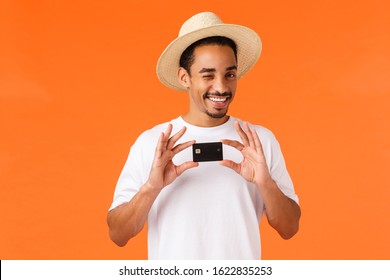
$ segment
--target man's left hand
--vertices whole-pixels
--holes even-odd
[[[230,160],[225,160],[221,161],[221,165],[231,168],[239,174],[248,181],[255,184],[259,187],[264,186],[272,180],[272,179],[269,173],[266,161],[258,134],[255,130],[251,130],[247,122],[243,122],[243,129],[240,125],[238,121],[235,121],[235,128],[241,139],[242,143],[238,141],[225,139],[221,140],[223,144],[225,144],[235,148],[241,152],[243,156],[243,159],[241,163],[236,163]]]

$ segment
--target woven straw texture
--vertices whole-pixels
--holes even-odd
[[[156,69],[157,75],[160,81],[169,88],[180,91],[187,91],[178,81],[177,75],[178,71],[180,57],[184,50],[193,43],[204,38],[214,36],[224,36],[234,40],[237,46],[237,52],[238,68],[237,73],[238,79],[247,73],[256,63],[260,55],[262,47],[261,41],[257,33],[249,28],[243,26],[231,24],[224,24],[218,16],[210,12],[204,12],[193,16],[184,23],[180,30],[178,38],[171,42],[159,58]]]

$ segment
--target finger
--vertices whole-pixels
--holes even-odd
[[[163,144],[164,134],[162,131],[161,133],[158,140],[156,147],[155,153],[155,157],[160,157],[162,154],[164,149],[163,148]]]
[[[223,166],[233,169],[236,173],[240,174],[241,170],[241,165],[234,162],[230,160],[224,160],[220,161],[221,162],[219,163]]]
[[[170,150],[174,147],[175,143],[183,136],[186,130],[186,127],[183,127],[182,129],[170,138],[168,142],[167,149]]]
[[[185,162],[177,166],[176,167],[176,172],[177,176],[181,175],[183,172],[191,168],[197,167],[199,164],[200,163],[189,161],[187,162]]]
[[[173,153],[176,154],[187,148],[191,146],[195,143],[195,140],[191,140],[193,141],[189,141],[184,143],[179,144],[172,149]]]
[[[255,130],[251,132],[253,136],[256,149],[256,150],[259,154],[259,151],[263,156],[264,154],[261,142],[259,137],[256,131]]]
[[[167,148],[168,143],[170,136],[170,135],[172,131],[172,126],[173,128],[172,124],[168,124],[168,126],[164,134],[164,136],[162,140],[162,151],[165,151]]]
[[[250,129],[248,124],[247,122],[243,122],[244,132],[245,132],[247,136],[249,141],[249,145],[251,148],[255,148],[254,138],[253,137],[251,129]]]
[[[248,136],[247,138],[246,134],[241,127],[238,121],[236,119],[235,123],[235,126],[236,130],[240,137],[244,145],[247,146],[249,145]]]
[[[241,143],[235,140],[223,139],[221,141],[222,143],[237,149],[237,150],[242,151],[244,147],[245,146]]]

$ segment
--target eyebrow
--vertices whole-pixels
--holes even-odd
[[[234,66],[231,66],[227,68],[226,67],[226,71],[237,70],[237,66],[236,65],[232,65]]]
[[[200,74],[205,73],[211,73],[216,72],[216,69],[214,68],[202,68],[199,72]],[[229,67],[228,68],[227,66],[226,71],[237,70],[237,66],[235,65]]]
[[[205,73],[216,72],[216,69],[214,68],[202,68],[199,72],[200,74]]]

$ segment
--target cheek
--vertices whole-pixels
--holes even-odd
[[[231,81],[230,88],[233,93],[234,92],[236,91],[237,85],[237,81],[233,81],[232,83]]]
[[[203,96],[205,92],[202,88],[194,88],[190,91],[189,95],[191,102],[195,104],[202,104],[204,103],[204,99]]]
[[[205,84],[203,84],[199,83],[194,91],[194,93],[197,99],[203,100],[203,95],[209,91],[210,87],[209,87]]]

